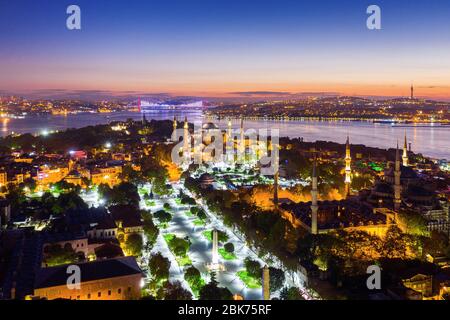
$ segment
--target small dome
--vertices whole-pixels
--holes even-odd
[[[204,124],[203,123],[202,128],[203,130],[207,130],[218,129],[218,126],[215,124],[211,122],[209,122]]]
[[[205,173],[201,175],[200,179],[199,179],[201,183],[213,183],[214,181],[214,177],[207,173]]]

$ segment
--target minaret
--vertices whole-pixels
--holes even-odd
[[[395,181],[394,188],[394,208],[396,212],[400,209],[401,201],[401,173],[400,158],[399,147],[397,142],[396,157],[395,164],[394,177]]]
[[[143,114],[143,119],[142,122],[144,126],[145,124],[146,126],[147,122],[146,116],[144,111]]]
[[[411,89],[410,87],[411,92],[410,99],[413,100],[414,98],[414,88],[412,83],[411,85]]]
[[[228,126],[226,138],[226,156],[227,162],[229,165],[233,164],[234,160],[234,140],[232,127],[232,123],[230,119],[228,121]]]
[[[318,191],[317,187],[318,183],[317,176],[316,159],[314,159],[312,175],[312,187],[311,194],[312,198],[311,213],[311,233],[313,234],[317,234],[318,232],[317,224],[318,202]]]
[[[242,164],[245,160],[245,144],[244,127],[244,121],[242,117],[241,116],[240,127],[240,134],[239,151],[239,155],[242,159]]]
[[[219,263],[218,246],[218,232],[215,228],[212,232],[212,264],[213,268],[215,268],[217,267]]]
[[[174,117],[173,122],[173,126],[172,141],[175,142],[176,142],[176,136],[177,124],[177,120],[175,116]]]
[[[263,300],[270,300],[270,273],[269,268],[267,265],[263,268],[262,279],[262,294]]]
[[[347,136],[346,147],[345,167],[345,191],[347,197],[350,193],[351,179],[351,152],[350,147],[349,136]]]
[[[276,209],[278,209],[279,200],[278,193],[279,172],[279,146],[276,144],[272,144],[272,152],[274,152],[274,161],[273,165],[274,169],[274,194],[273,201]]]
[[[406,133],[405,134],[404,140],[403,153],[402,158],[403,166],[405,166],[405,167],[409,165],[408,152],[408,147]]]
[[[189,126],[188,122],[187,117],[185,117],[184,126],[183,143],[184,141],[183,150],[183,155],[186,161],[190,159],[190,142],[189,130]]]

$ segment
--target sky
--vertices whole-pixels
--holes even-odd
[[[342,0],[338,1],[266,0],[36,0],[0,0],[0,93],[87,91],[105,91],[119,93],[144,92],[158,94],[209,96],[269,95],[301,93],[322,93],[371,96],[408,96],[413,82],[417,96],[450,100],[450,0]],[[368,30],[366,26],[367,8],[371,3],[381,7],[382,30]],[[66,25],[66,8],[74,3],[81,8],[81,30],[67,30]]]

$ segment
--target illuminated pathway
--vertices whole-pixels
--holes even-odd
[[[226,233],[229,238],[228,242],[234,243],[236,259],[229,261],[222,259],[221,263],[225,266],[225,272],[218,272],[217,279],[221,285],[227,287],[233,294],[238,293],[248,300],[258,300],[262,299],[262,289],[248,289],[236,275],[236,272],[245,269],[243,262],[248,257],[259,262],[262,266],[266,264],[246,245],[244,241],[234,234],[234,232],[227,227],[213,214],[209,210],[200,200],[198,204],[204,209],[208,216],[210,222],[204,227],[197,227],[193,225],[194,217],[189,218],[183,215],[178,222],[176,229],[190,237],[193,243],[190,251],[190,255],[194,265],[202,272],[208,272],[206,268],[206,264],[211,262],[212,243],[207,240],[203,237],[202,232],[206,230],[218,229]],[[186,194],[192,196],[190,192],[179,183],[172,185],[178,194],[180,189]],[[285,284],[291,286],[299,286],[299,281],[286,277]],[[304,299],[313,299],[304,287],[300,287],[303,293]],[[276,297],[276,293],[271,293]],[[184,221],[191,222],[188,224]]]
[[[165,234],[169,233],[170,227],[168,229],[164,229],[160,228],[160,231],[155,244],[151,252],[144,252],[143,255],[141,264],[145,267],[144,269],[148,272],[147,267],[149,260],[150,256],[155,253],[159,253],[170,261],[170,265],[169,276],[171,281],[180,281],[185,289],[189,291],[193,294],[192,290],[184,278],[184,271],[182,266],[181,268],[176,260],[174,255],[169,248],[167,243],[164,238]],[[172,199],[168,199],[164,200],[154,200],[156,206],[148,207],[143,200],[141,203],[141,209],[151,210],[153,213],[159,210],[163,210],[163,204],[167,202],[171,204],[174,209],[176,202]],[[176,214],[175,212],[172,213]]]
[[[154,200],[154,205],[149,207],[141,200],[141,208],[149,210],[153,213],[163,209],[163,203],[169,203],[171,207],[171,213],[173,218],[166,229],[160,229],[160,234],[155,245],[151,253],[145,253],[144,252],[143,264],[146,265],[150,254],[156,252],[160,252],[171,261],[170,277],[171,281],[180,280],[186,289],[190,289],[187,283],[184,279],[184,272],[187,267],[180,267],[175,259],[164,238],[165,234],[174,234],[180,238],[188,237],[191,243],[188,255],[194,265],[201,273],[207,283],[209,280],[209,272],[207,265],[212,261],[212,242],[204,237],[203,232],[217,229],[226,233],[229,239],[228,241],[234,244],[236,259],[232,260],[224,260],[219,256],[221,263],[225,266],[225,271],[217,272],[216,279],[221,287],[226,287],[234,294],[238,294],[242,296],[247,300],[262,300],[262,288],[251,289],[247,287],[235,273],[245,269],[244,262],[245,258],[250,257],[251,259],[259,262],[262,267],[265,264],[254,252],[249,249],[245,242],[240,239],[215,216],[199,200],[199,205],[204,209],[208,216],[205,226],[197,226],[193,224],[198,218],[187,214],[191,206],[177,204],[174,197],[169,198]],[[190,192],[183,187],[179,182],[173,185],[175,195],[178,195],[181,189],[185,194],[190,195]],[[294,281],[287,276],[285,284],[291,286],[299,286],[298,281]],[[304,286],[299,288],[304,292],[305,299],[313,299],[306,293]],[[275,292],[272,296],[278,296]]]

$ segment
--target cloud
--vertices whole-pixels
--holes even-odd
[[[420,86],[416,88],[423,89],[450,89],[450,86]]]
[[[268,91],[244,91],[242,92],[229,92],[228,94],[234,95],[249,96],[282,96],[291,95],[291,93],[290,92],[286,92]]]
[[[324,91],[322,92],[302,92],[296,93],[296,95],[307,96],[338,96],[342,94],[339,92],[332,92]]]
[[[91,100],[116,99],[135,99],[138,97],[159,99],[170,98],[173,96],[168,93],[150,93],[130,90],[126,91],[96,90],[90,89],[72,90],[55,88],[53,89],[41,89],[15,92],[13,91],[0,91],[1,94],[8,95],[16,95],[31,99],[68,99]]]
[[[242,91],[240,92],[230,92],[227,94],[234,95],[235,95],[247,97],[289,97],[293,98],[297,97],[314,96],[338,96],[341,94],[338,92],[330,92],[326,91],[318,92],[297,92],[297,93],[278,91]]]

